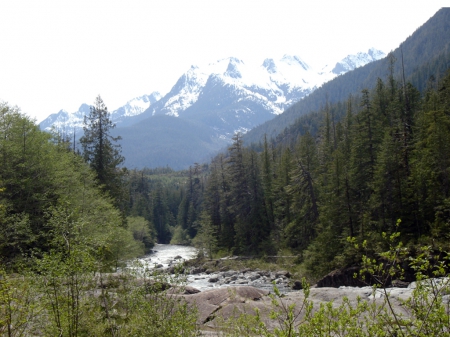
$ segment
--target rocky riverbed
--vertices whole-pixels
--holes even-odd
[[[202,335],[215,335],[221,329],[220,325],[226,320],[242,313],[254,313],[256,308],[260,311],[262,320],[270,330],[277,327],[278,322],[270,318],[270,313],[273,308],[273,286],[276,285],[283,295],[276,300],[285,307],[295,304],[296,324],[300,324],[304,316],[305,310],[303,306],[305,298],[300,282],[292,278],[289,272],[283,270],[271,271],[256,269],[243,269],[235,270],[227,267],[234,264],[225,263],[227,259],[239,259],[235,257],[216,260],[194,260],[196,253],[195,248],[189,247],[166,245],[156,245],[154,253],[139,261],[150,268],[161,270],[172,276],[177,271],[186,277],[187,287],[172,287],[168,284],[167,296],[178,296],[198,310],[198,323],[201,327]],[[411,297],[416,286],[415,282],[410,283],[396,280],[392,280],[389,288],[375,290],[369,286],[362,287],[357,284],[353,277],[347,276],[355,274],[353,270],[332,271],[315,285],[311,287],[308,300],[316,310],[322,305],[331,302],[333,307],[338,307],[346,301],[347,305],[355,307],[360,300],[386,307],[386,293],[390,299],[390,309],[408,318],[413,313],[405,307],[404,301]],[[448,305],[450,301],[449,278],[429,280],[433,286],[447,284],[441,289],[442,301]]]
[[[217,288],[233,287],[246,285],[255,287],[261,289],[272,291],[274,282],[281,292],[291,291],[293,287],[299,287],[299,282],[290,279],[290,273],[284,270],[272,271],[243,269],[237,270],[229,269],[223,266],[223,262],[230,259],[237,259],[237,257],[232,257],[198,263],[187,263],[187,265],[181,268],[177,267],[195,258],[197,254],[197,249],[193,247],[165,244],[156,244],[152,253],[138,260],[140,267],[144,268],[157,269],[168,273],[174,275],[176,271],[183,273],[187,279],[187,285],[198,289],[202,291]]]
[[[281,292],[286,292],[292,290],[290,286],[290,276],[289,272],[280,270],[275,272],[265,271],[257,269],[253,270],[246,269],[240,270],[230,270],[214,272],[209,270],[201,271],[204,268],[195,268],[187,269],[188,275],[188,285],[199,289],[200,290],[205,290],[213,288],[222,288],[246,285],[261,289],[272,291],[274,283]]]

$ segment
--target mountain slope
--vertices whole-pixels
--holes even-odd
[[[275,137],[298,118],[303,115],[319,109],[324,106],[326,101],[335,102],[346,100],[350,94],[358,94],[362,89],[371,87],[377,78],[386,79],[388,72],[390,59],[386,58],[373,62],[337,77],[321,86],[307,97],[293,105],[282,114],[249,131],[243,138],[246,143],[259,142],[266,134],[270,137]],[[394,69],[394,76],[400,79],[402,70],[401,63],[403,50],[403,56],[405,76],[409,79],[420,66],[437,58],[444,57],[450,50],[450,9],[444,8],[439,11],[402,43],[400,47],[392,51],[396,61]],[[422,75],[428,77],[435,74],[433,69],[430,69]]]
[[[163,167],[168,166],[176,170],[183,169],[196,162],[200,162],[210,161],[210,155],[225,147],[227,143],[225,141],[211,135],[210,128],[200,123],[196,123],[185,119],[172,116],[163,115],[159,115],[144,120],[140,123],[131,127],[127,127],[117,128],[112,131],[112,135],[116,136],[120,135],[122,139],[120,143],[122,147],[122,152],[126,159],[126,166],[131,169],[133,168],[154,167]]]

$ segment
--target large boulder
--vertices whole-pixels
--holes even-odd
[[[214,289],[190,295],[178,295],[184,298],[188,304],[196,307],[198,311],[198,323],[203,324],[212,321],[219,316],[226,319],[235,308],[240,312],[239,308],[243,304],[247,304],[258,301],[270,293],[266,290],[258,289],[253,287],[245,286],[238,286],[233,287]],[[252,304],[250,307],[254,307]]]

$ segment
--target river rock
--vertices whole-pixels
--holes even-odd
[[[171,289],[167,290],[167,294],[173,294],[190,295],[195,294],[200,292],[200,290],[193,287],[187,286],[183,287],[172,287]]]
[[[255,273],[251,273],[251,274],[247,276],[247,278],[248,280],[253,281],[261,277],[259,274]]]
[[[215,276],[210,278],[209,278],[208,282],[213,283],[215,283],[219,281],[219,277]]]
[[[225,271],[220,274],[224,277],[232,277],[232,276],[234,277],[236,273],[236,271],[232,270],[227,270],[229,271]]]
[[[249,302],[257,301],[263,297],[268,295],[268,291],[263,290],[252,287],[242,287],[224,288],[214,289],[190,295],[180,295],[188,304],[196,307],[199,315],[197,323],[204,324],[215,319],[219,314],[215,312],[230,306],[234,308],[233,304],[241,304]]]
[[[244,279],[239,279],[235,281],[235,284],[244,285],[244,284],[248,284],[248,280]]]
[[[196,267],[192,269],[191,269],[190,273],[193,274],[199,274],[204,272],[206,270],[202,267]]]
[[[291,275],[290,274],[288,271],[278,271],[275,273],[275,277],[283,277],[290,278]]]
[[[292,289],[295,290],[301,290],[303,287],[302,282],[298,280],[296,280],[292,285]]]
[[[270,331],[279,326],[279,321],[270,318],[270,312],[275,309],[268,291],[248,286],[237,286],[235,287],[213,289],[190,295],[178,295],[190,305],[195,306],[199,312],[198,323],[206,329],[219,331],[222,323],[228,319],[244,313],[253,315],[258,308],[261,319]],[[322,288],[311,288],[308,300],[313,304],[313,311],[319,310],[321,304],[332,302],[332,306],[336,308],[347,298],[350,304],[356,306],[359,300],[374,302],[378,305],[387,305],[383,297],[386,291],[390,294],[392,306],[396,312],[407,317],[408,313],[402,303],[412,294],[412,289],[404,288],[396,288],[380,289],[375,292],[371,287],[358,288],[354,287],[343,287],[339,288],[326,287]],[[294,312],[295,324],[301,324],[306,312],[303,304],[305,299],[303,291],[289,292],[275,300],[282,304],[278,308],[286,308],[291,305],[295,306]]]
[[[406,282],[401,280],[393,280],[391,283],[391,287],[403,288],[407,288],[409,286],[410,282]]]

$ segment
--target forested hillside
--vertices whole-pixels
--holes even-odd
[[[439,79],[432,76],[419,86],[426,88],[422,93],[410,83],[395,75],[394,65],[400,61],[391,55],[386,77],[375,81],[371,90],[364,89],[359,94],[337,103],[323,102],[324,108],[303,118],[287,132],[272,140],[266,138],[259,146],[245,147],[241,135],[237,134],[232,145],[225,154],[220,154],[208,165],[196,165],[183,173],[167,172],[163,175],[153,175],[146,171],[130,171],[130,204],[131,214],[144,217],[154,225],[160,242],[191,243],[205,247],[214,254],[272,255],[283,249],[290,250],[299,256],[299,260],[316,278],[337,267],[347,266],[359,262],[362,252],[354,249],[355,241],[347,242],[347,237],[354,237],[357,243],[368,242],[364,252],[372,256],[388,247],[382,233],[392,233],[398,230],[404,243],[413,246],[420,242],[448,248],[449,213],[450,80],[450,72]]]
[[[291,124],[283,129],[284,130],[275,136],[273,140],[276,144],[292,145],[296,142],[298,137],[308,132],[315,136],[318,133],[322,120],[319,108],[318,110],[302,115]],[[427,88],[429,77],[436,79],[437,80],[446,74],[446,70],[450,68],[450,53],[444,53],[428,62],[425,63],[415,70],[410,77],[410,81],[420,92],[424,92]],[[341,119],[345,114],[345,100],[332,104],[328,102],[328,106],[330,110],[334,115],[337,121]],[[361,92],[348,96],[353,98],[351,99],[358,100],[361,98]],[[388,57],[394,62],[399,63],[392,52]],[[253,146],[261,147],[261,140],[258,144],[253,144]],[[326,107],[327,102],[326,99],[322,109]],[[402,77],[396,76],[400,79]]]
[[[396,49],[392,53],[396,60],[393,71],[395,78],[401,78],[402,76],[420,90],[424,89],[428,78],[432,75],[443,74],[450,64],[450,8],[443,8],[419,28]],[[377,78],[386,78],[389,74],[389,56],[383,59],[373,62],[338,77],[326,83],[309,95],[289,108],[282,114],[248,132],[243,138],[246,144],[261,142],[265,134],[269,137],[275,137],[285,129],[303,115],[316,111],[324,107],[327,101],[333,103],[346,100],[350,94],[355,95],[359,94],[361,90],[374,88]]]
[[[1,155],[0,176],[0,264],[12,270],[34,265],[36,258],[40,259],[50,254],[64,254],[69,245],[95,257],[98,261],[100,270],[115,269],[119,262],[144,253],[144,244],[133,239],[133,231],[128,229],[122,212],[117,208],[119,195],[106,194],[96,175],[79,155],[73,152],[70,144],[39,130],[37,125],[14,108],[1,104],[0,109],[0,151]]]

